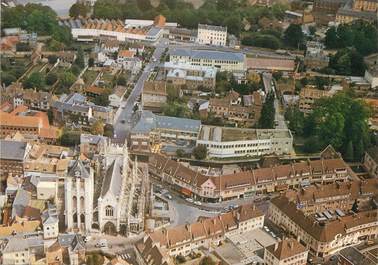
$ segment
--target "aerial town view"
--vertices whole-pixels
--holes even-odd
[[[0,81],[0,264],[9,265],[359,265],[378,265],[378,0],[1,0]]]

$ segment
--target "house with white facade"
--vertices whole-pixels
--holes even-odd
[[[227,27],[217,26],[214,25],[198,24],[198,32],[197,41],[200,45],[201,44],[220,46],[226,46],[227,36]]]
[[[48,239],[57,238],[59,234],[59,220],[57,212],[55,205],[50,204],[49,203],[47,208],[42,214],[43,234],[44,239]]]

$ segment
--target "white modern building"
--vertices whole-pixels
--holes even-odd
[[[78,159],[79,160],[74,161],[70,168],[67,176],[64,181],[65,189],[65,220],[68,231],[75,229],[84,232],[88,232],[91,230],[93,215],[93,205],[94,183],[94,171],[87,163]]]
[[[227,36],[227,27],[218,26],[202,24],[198,24],[198,33],[197,42],[200,44],[212,45],[221,46],[226,46]]]
[[[290,130],[280,129],[245,129],[237,128],[219,127],[203,125],[199,134],[197,141],[197,145],[205,145],[207,148],[209,158],[218,158],[239,157],[248,156],[252,157],[273,154],[281,155],[286,154],[290,154],[293,150],[293,138]]]
[[[221,71],[239,72],[243,72],[247,69],[245,64],[246,58],[245,54],[237,52],[226,51],[208,50],[196,50],[181,48],[174,48],[169,51],[170,59],[170,63],[181,63],[193,65],[197,66],[210,67],[214,67]]]
[[[67,20],[61,20],[59,24],[67,26],[71,29],[72,37],[78,41],[93,41],[96,39],[104,39],[102,38],[112,39],[124,42],[125,41],[143,41],[154,42],[158,40],[162,37],[164,32],[163,28],[154,26],[154,25],[146,27],[138,28],[127,28],[123,22],[118,20],[89,19],[86,20],[82,19],[71,19]]]

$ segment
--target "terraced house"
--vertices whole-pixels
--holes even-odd
[[[324,159],[294,163],[272,167],[238,172],[232,174],[216,176],[207,176],[184,165],[159,154],[155,154],[150,157],[149,166],[149,171],[151,175],[161,180],[170,184],[176,189],[188,196],[192,196],[207,201],[218,201],[231,199],[248,197],[255,194],[286,190],[290,188],[298,187],[312,183],[332,183],[337,180],[342,182],[355,177],[355,175],[348,165],[341,159]]]
[[[328,210],[326,216],[322,218],[314,214],[306,215],[295,202],[284,196],[271,199],[271,202],[268,213],[270,219],[276,224],[295,236],[312,254],[321,257],[330,256],[346,246],[357,244],[365,241],[374,239],[378,237],[378,214],[376,209],[371,209],[359,212],[341,213],[337,211],[333,212]]]
[[[212,246],[217,245],[228,236],[242,233],[263,227],[264,221],[264,214],[257,208],[253,205],[244,205],[232,211],[212,218],[201,219],[195,223],[168,228],[161,229],[147,235],[137,246],[139,252],[141,256],[147,264],[162,264],[162,257],[174,256],[181,255],[186,256],[195,250],[201,247],[209,249]],[[169,264],[166,258],[166,264]]]

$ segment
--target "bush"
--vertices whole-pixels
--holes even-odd
[[[32,88],[32,89],[36,88],[37,90],[41,90],[45,89],[45,78],[41,73],[37,72],[34,72],[23,82],[23,86],[26,88]]]
[[[177,255],[176,257],[176,261],[179,263],[184,263],[186,261],[185,257],[181,255]]]
[[[9,73],[3,73],[1,77],[1,82],[3,85],[4,83],[6,87],[7,86],[16,81],[18,79],[15,76]]]
[[[20,42],[16,44],[16,51],[20,52],[27,51],[31,51],[31,48],[29,44],[28,43]]]
[[[51,86],[52,85],[58,80],[58,77],[56,73],[49,73],[46,77],[46,84]]]
[[[204,145],[198,145],[200,146],[196,146],[193,150],[193,153],[194,157],[198,160],[202,160],[206,158],[207,156],[207,147]]]
[[[81,144],[80,143],[80,137],[81,133],[80,131],[64,130],[60,138],[60,143],[61,145],[70,147]]]
[[[55,64],[57,61],[58,57],[55,55],[49,55],[48,58],[48,62],[51,64]]]

